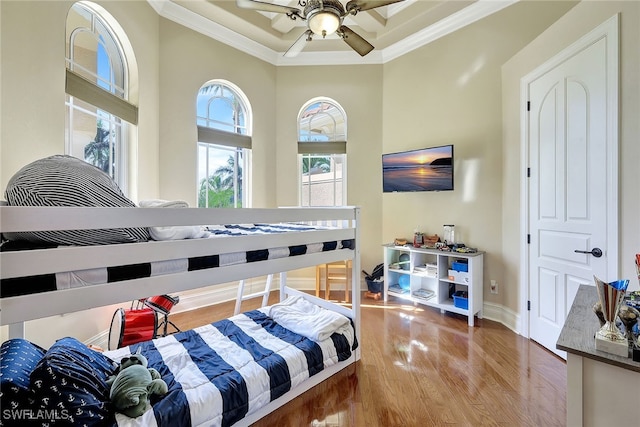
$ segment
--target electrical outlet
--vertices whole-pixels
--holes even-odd
[[[498,294],[498,285],[496,281],[497,280],[491,280],[490,290],[492,294]]]

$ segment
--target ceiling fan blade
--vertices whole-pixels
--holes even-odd
[[[306,45],[306,43],[311,41],[313,33],[311,30],[306,30],[293,44],[284,54],[284,56],[289,58],[297,56],[303,49]]]
[[[362,56],[366,55],[374,49],[374,46],[372,45],[359,35],[346,26],[340,26],[339,32],[343,40],[353,49]]]
[[[241,8],[267,12],[284,13],[288,15],[300,15],[300,10],[296,8],[254,0],[236,0],[237,6]]]
[[[405,0],[373,0],[369,1],[365,0],[351,0],[345,5],[345,10],[350,13],[368,10],[375,8],[380,7],[399,2]]]

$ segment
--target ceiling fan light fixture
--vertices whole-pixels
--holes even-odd
[[[340,16],[335,13],[330,9],[325,9],[314,13],[308,17],[308,25],[310,30],[315,34],[325,37],[336,32],[340,25]]]
[[[345,7],[340,0],[298,0],[298,4],[303,10],[296,7],[285,6],[260,0],[236,0],[238,7],[260,11],[286,14],[292,20],[300,19],[306,21],[308,28],[284,54],[285,57],[295,57],[311,39],[313,35],[318,35],[324,38],[335,33],[350,47],[361,56],[365,56],[374,49],[373,45],[348,27],[342,24],[346,16],[400,2],[405,0],[349,0]]]

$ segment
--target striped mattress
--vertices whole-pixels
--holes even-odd
[[[86,270],[1,279],[0,284],[0,298],[2,298],[68,289],[79,287],[172,274],[270,260],[319,252],[347,249],[354,249],[356,243],[352,240],[317,242],[309,244],[281,247],[267,248],[242,252],[222,253],[214,253],[202,256],[90,269]],[[274,234],[317,230],[322,227],[299,224],[287,223],[285,224],[247,224],[225,225],[206,227],[204,238],[217,238],[263,234]],[[5,251],[43,248],[16,241],[2,243],[0,250]]]

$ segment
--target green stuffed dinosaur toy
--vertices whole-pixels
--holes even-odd
[[[140,353],[140,346],[136,353],[123,358],[116,374],[111,376],[107,379],[107,383],[110,387],[110,399],[116,411],[133,418],[140,416],[151,407],[149,398],[152,394],[163,395],[168,392],[168,387],[165,381],[161,379],[159,372],[153,368],[147,368],[148,362],[146,358]]]

